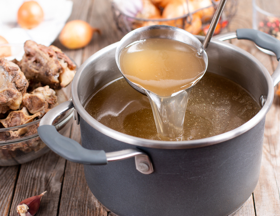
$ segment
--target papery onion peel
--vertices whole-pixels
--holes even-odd
[[[70,49],[76,49],[84,47],[88,44],[89,44],[91,40],[94,33],[97,32],[100,34],[100,30],[96,28],[92,28],[87,22],[80,20],[74,20],[67,23],[62,30],[59,36],[59,41],[66,47]]]
[[[42,8],[37,1],[25,1],[20,7],[17,14],[17,21],[19,25],[23,28],[27,29],[31,29],[37,26],[43,21],[44,17],[44,12]]]

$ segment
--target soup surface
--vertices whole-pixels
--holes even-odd
[[[209,137],[223,133],[242,125],[253,117],[261,108],[257,102],[249,95],[249,93],[240,86],[229,80],[221,76],[207,72],[201,80],[191,89],[187,108],[185,116],[183,140],[191,140]],[[158,136],[150,104],[148,98],[135,90],[122,78],[115,81],[102,89],[89,100],[85,108],[90,115],[103,124],[117,131],[130,135],[142,138],[158,140],[162,140],[162,137]],[[169,138],[164,138],[166,141]]]
[[[134,42],[122,50],[120,57],[120,66],[122,71],[127,78],[134,83],[160,96],[168,97],[175,93],[188,88],[195,84],[203,76],[206,66],[202,57],[197,54],[197,50],[193,47],[187,44],[175,40],[160,38],[150,38],[148,39]]]

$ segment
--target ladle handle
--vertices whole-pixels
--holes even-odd
[[[52,124],[57,117],[65,112],[70,109],[73,109],[73,104],[70,100],[59,105],[52,109],[41,119],[40,124],[37,130],[40,137],[45,144],[53,151],[64,158],[73,162],[91,165],[105,165],[111,161],[121,160],[133,157],[135,157],[136,169],[143,174],[151,174],[153,171],[153,166],[147,154],[137,149],[129,149],[118,151],[106,153],[102,150],[91,150],[84,148],[76,141],[61,135]],[[141,166],[141,162],[145,164],[145,166]],[[145,168],[143,171],[143,167]]]
[[[225,5],[227,1],[228,0],[221,0],[215,13],[210,24],[210,26],[203,42],[202,47],[203,50],[206,50],[213,35],[219,20],[222,13],[224,9]]]

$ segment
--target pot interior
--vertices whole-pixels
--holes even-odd
[[[259,103],[261,95],[267,97],[269,92],[268,82],[264,72],[268,71],[249,54],[244,51],[240,52],[238,48],[236,49],[231,45],[221,42],[211,42],[207,50],[209,61],[209,65],[207,71],[223,76],[231,80],[240,85],[249,92],[254,99]],[[84,67],[78,83],[78,94],[80,102],[84,106],[89,98],[104,86],[116,79],[122,76],[115,61],[115,53],[117,44],[116,43],[102,50],[95,54],[85,62],[86,66]],[[202,42],[203,38],[198,37]]]
[[[207,71],[226,77],[246,89],[257,102],[261,103],[260,98],[266,98],[266,102],[256,116],[241,126],[233,130],[217,136],[198,140],[169,142],[155,141],[147,140],[126,135],[111,129],[94,120],[86,111],[84,107],[88,100],[102,88],[118,78],[122,76],[115,61],[115,54],[117,43],[108,46],[91,56],[79,69],[72,84],[72,92],[74,105],[81,117],[85,120],[93,127],[101,132],[114,138],[131,144],[145,146],[156,146],[156,148],[186,148],[187,143],[189,148],[208,145],[218,143],[224,140],[230,139],[247,131],[261,121],[265,116],[272,102],[273,96],[273,87],[272,80],[267,70],[260,62],[247,52],[237,47],[227,43],[213,40],[207,49],[209,63]],[[198,40],[202,41],[205,38],[198,36]]]

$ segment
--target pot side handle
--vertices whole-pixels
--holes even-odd
[[[280,41],[272,36],[263,32],[257,30],[251,29],[237,29],[236,32],[232,32],[217,36],[213,38],[218,40],[223,41],[236,38],[239,39],[244,39],[252,41],[257,45],[262,48],[272,51],[276,56],[276,57],[279,62],[280,56]],[[272,75],[272,78],[274,86],[276,86],[280,80],[280,65],[279,63],[275,71]]]
[[[61,135],[52,124],[55,119],[60,115],[70,109],[74,107],[72,101],[68,101],[59,105],[52,109],[41,119],[40,124],[37,130],[40,137],[45,144],[53,151],[57,154],[66,159],[73,162],[91,165],[105,165],[111,161],[121,160],[133,157],[135,157],[136,169],[140,172],[144,174],[149,174],[153,173],[153,166],[147,154],[137,149],[129,149],[113,152],[106,153],[102,150],[91,150],[84,148],[76,141]]]
[[[272,51],[276,55],[278,62],[280,58],[280,41],[272,36],[263,32],[257,30],[251,29],[237,29],[236,31],[237,39],[244,39],[249,40],[254,42],[254,43],[262,48]]]

